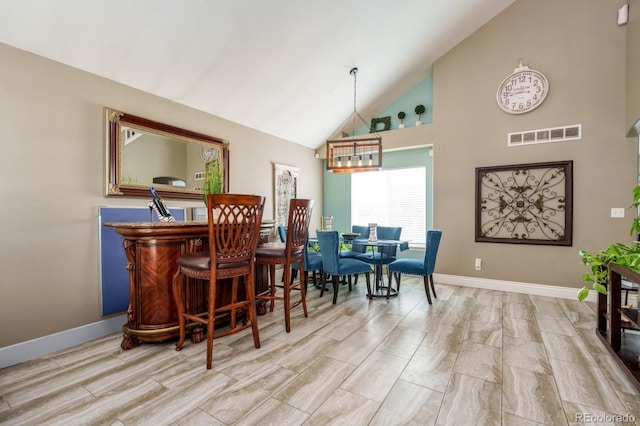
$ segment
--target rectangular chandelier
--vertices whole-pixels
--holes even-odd
[[[382,169],[382,143],[380,137],[371,138],[346,139],[338,140],[327,140],[326,147],[326,167],[330,172],[337,173],[346,173],[372,171],[377,171]]]

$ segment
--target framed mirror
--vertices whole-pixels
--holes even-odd
[[[152,186],[161,197],[179,199],[202,199],[202,187],[205,181],[207,163],[218,160],[224,166],[224,189],[229,188],[229,156],[228,141],[129,114],[109,108],[105,108],[106,153],[105,182],[105,195],[110,196],[124,196],[147,197],[151,196],[150,190]]]

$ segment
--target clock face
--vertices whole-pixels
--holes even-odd
[[[531,111],[541,105],[548,93],[549,85],[545,76],[541,73],[534,70],[526,69],[517,71],[505,78],[498,88],[496,96],[497,102],[501,109],[508,113],[515,114],[521,114]]]
[[[206,163],[208,163],[215,159],[217,156],[217,150],[214,148],[209,147],[205,146],[202,146],[200,150],[201,159]]]

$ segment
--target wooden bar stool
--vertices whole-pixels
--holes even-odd
[[[299,274],[305,278],[299,278],[295,281],[291,279],[292,269],[292,264],[299,263],[300,269],[304,271],[304,252],[308,239],[308,232],[313,204],[313,200],[301,199],[292,199],[290,203],[285,243],[277,242],[260,244],[256,250],[256,264],[261,265],[268,265],[269,271],[269,289],[257,295],[256,299],[270,301],[270,311],[273,311],[275,300],[284,300],[285,330],[290,333],[290,315],[291,309],[301,304],[303,308],[304,316],[307,317],[307,312],[305,291],[307,278],[307,274]],[[283,265],[284,271],[284,276],[281,284],[276,284],[275,275],[275,265]],[[295,302],[291,302],[291,290],[299,290],[301,298]],[[277,288],[282,288],[283,294],[277,295]]]
[[[211,194],[207,196],[209,252],[183,255],[177,259],[178,268],[174,276],[172,289],[177,308],[180,332],[179,340],[176,344],[176,350],[181,350],[186,334],[186,320],[203,324],[207,326],[207,370],[212,368],[212,355],[213,339],[235,333],[251,327],[255,347],[260,348],[257,320],[254,285],[255,253],[259,238],[259,234],[264,205],[264,197],[252,195],[226,194]],[[208,287],[207,313],[198,315],[186,313],[184,303],[184,276],[197,280]],[[216,306],[217,285],[231,285],[230,300],[224,305]],[[214,335],[215,318],[218,313],[223,313],[229,317],[230,328]],[[243,277],[245,300],[238,300],[238,285]],[[236,323],[238,311],[245,311],[247,316],[240,326]]]

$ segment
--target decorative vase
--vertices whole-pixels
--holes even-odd
[[[369,240],[370,242],[374,242],[377,241],[377,236],[376,232],[377,228],[377,223],[370,223],[368,224],[369,228]]]
[[[332,224],[333,216],[323,216],[324,224],[324,230],[327,231],[331,231],[332,229]]]

